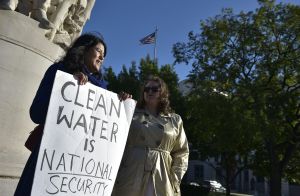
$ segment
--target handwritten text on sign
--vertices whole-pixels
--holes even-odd
[[[99,195],[103,196],[110,195],[113,187],[125,146],[131,120],[135,105],[133,100],[128,100],[120,102],[116,94],[88,83],[85,85],[77,85],[77,81],[71,75],[58,71],[56,77],[53,88],[47,115],[43,138],[40,149],[39,154],[32,191],[32,196],[49,195]]]

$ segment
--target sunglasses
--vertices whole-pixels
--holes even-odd
[[[148,92],[147,93],[151,91],[154,93],[158,92],[160,89],[160,87],[158,86],[151,86],[153,87],[150,86],[148,87],[144,87],[144,92]]]

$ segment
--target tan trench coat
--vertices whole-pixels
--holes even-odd
[[[189,153],[188,144],[184,130],[182,120],[180,116],[176,114],[162,115],[155,117],[146,111],[147,110],[136,109],[131,125],[125,150],[114,188],[112,196],[144,196],[150,179],[152,179],[156,196],[180,196],[180,182],[187,169],[188,163],[188,157]]]

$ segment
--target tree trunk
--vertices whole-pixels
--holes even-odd
[[[230,181],[231,177],[230,179],[231,172],[231,168],[227,165],[226,170],[226,177],[225,179],[226,183],[225,181],[226,185],[226,196],[230,196],[231,190],[231,179]]]
[[[271,166],[270,181],[270,196],[281,196],[281,184],[282,172],[282,168],[280,168],[280,165],[278,160],[274,161],[276,160],[272,159],[274,160],[272,164],[271,162],[270,168]]]
[[[229,185],[227,186],[226,187],[226,196],[230,196],[231,190],[231,186]]]
[[[278,173],[272,173],[270,177],[270,196],[281,196],[281,173],[280,175],[278,171],[276,172]]]

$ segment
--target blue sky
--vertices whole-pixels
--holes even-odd
[[[83,32],[97,31],[102,33],[108,46],[108,52],[103,67],[111,66],[117,75],[120,72],[122,65],[130,66],[132,61],[138,62],[148,54],[153,58],[154,54],[154,44],[142,45],[139,44],[139,40],[149,34],[155,31],[156,25],[158,29],[157,44],[157,56],[159,65],[171,64],[175,61],[172,52],[172,45],[178,42],[186,42],[187,38],[188,32],[192,31],[199,32],[199,27],[200,21],[221,13],[222,8],[233,8],[234,13],[238,13],[241,11],[246,11],[255,10],[258,6],[257,0],[150,0],[97,0],[92,11],[91,17],[84,27]],[[180,64],[176,64],[175,68],[180,80],[184,80],[191,69],[191,65]],[[300,0],[277,0],[277,2],[285,2],[300,5]]]

